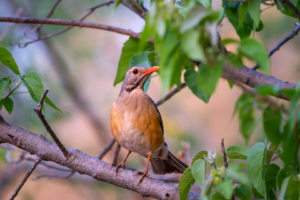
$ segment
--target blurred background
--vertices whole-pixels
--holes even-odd
[[[30,44],[24,48],[20,48],[16,43],[23,43],[35,38],[37,34],[33,29],[37,25],[0,23],[0,46],[7,48],[12,54],[18,65],[22,74],[32,71],[36,71],[41,75],[45,88],[49,89],[48,97],[62,110],[62,114],[47,106],[44,113],[52,127],[65,146],[78,149],[89,155],[97,156],[112,137],[110,130],[110,106],[118,96],[121,85],[113,86],[122,47],[128,37],[106,31],[84,28],[75,28],[55,37]],[[223,165],[220,148],[221,139],[225,137],[225,147],[232,145],[244,145],[243,139],[239,132],[237,117],[232,117],[235,102],[241,93],[239,88],[230,89],[226,80],[220,79],[216,92],[211,98],[210,102],[206,104],[198,99],[187,87],[159,107],[165,127],[165,138],[171,151],[176,154],[185,148],[183,142],[190,144],[188,149],[186,161],[193,157],[198,151],[216,149],[218,153],[218,167]],[[25,200],[38,199],[48,200],[53,199],[125,199],[143,199],[139,194],[111,185],[97,181],[88,176],[76,174],[70,178],[66,179],[57,178],[51,179],[43,178],[32,180],[40,175],[51,175],[68,176],[69,172],[61,172],[39,165],[16,198]],[[8,199],[12,194],[33,163],[28,161],[17,163],[7,161],[20,158],[20,152],[0,148],[0,199]],[[262,21],[265,27],[262,32],[256,33],[255,37],[265,44],[269,51],[294,29],[293,24],[297,21],[281,14],[276,8],[262,7]],[[9,123],[26,129],[38,134],[42,134],[51,139],[33,109],[36,105],[27,92],[10,96],[14,99],[14,111],[10,116],[3,108],[1,114]],[[271,59],[271,74],[282,80],[296,83],[300,75],[299,66],[300,37],[296,37],[281,48]],[[113,4],[98,9],[85,20],[90,22],[101,23],[132,30],[136,32],[141,32],[145,21],[122,5],[114,11]],[[56,1],[52,0],[0,0],[0,10],[1,16],[19,16],[39,18],[44,18],[49,12]],[[74,0],[62,0],[51,18],[78,20],[87,13],[87,9],[103,2],[90,0],[83,1]],[[155,101],[162,97],[160,80],[159,76],[153,76],[147,93]],[[219,32],[222,38],[239,38],[231,25],[225,17],[219,28]],[[136,154],[132,154],[126,163],[126,167],[135,169],[139,168],[144,169],[145,159],[140,157]],[[66,28],[61,26],[44,25],[39,32],[41,36],[50,34]],[[248,148],[257,141],[263,141],[262,128],[259,122],[249,143]],[[7,76],[18,78],[4,66],[0,63],[0,78]],[[104,158],[105,162],[112,163],[114,147]],[[222,6],[222,1],[213,1],[213,7],[219,10]],[[126,155],[126,150],[121,149],[118,162]],[[236,46],[229,46],[228,50],[234,51]],[[252,67],[255,63],[247,62],[247,66]],[[25,87],[20,87],[17,91],[25,91]],[[145,6],[150,5],[147,0]],[[194,188],[195,193],[199,190]]]

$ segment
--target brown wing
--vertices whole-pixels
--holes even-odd
[[[164,129],[162,120],[161,115],[156,105],[152,99],[147,95],[148,98],[155,109],[159,116],[159,120],[160,126],[163,134],[164,136]]]

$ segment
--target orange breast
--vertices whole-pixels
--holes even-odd
[[[133,92],[128,95],[123,97],[119,97],[116,102],[112,105],[111,112],[111,128],[113,136],[118,143],[125,148],[129,150],[136,151],[141,151],[137,153],[143,154],[142,151],[155,151],[159,149],[163,146],[164,140],[162,129],[160,123],[160,117],[155,108],[153,104],[148,98],[144,92],[141,93],[137,92]],[[134,145],[133,147],[129,145]]]

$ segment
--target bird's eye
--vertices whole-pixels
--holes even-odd
[[[132,72],[134,73],[132,74],[136,74],[134,75],[138,74],[139,70],[138,69],[134,69]]]

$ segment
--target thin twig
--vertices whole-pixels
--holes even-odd
[[[54,11],[62,0],[57,0],[56,2],[50,11],[45,18],[50,18],[54,12]],[[32,31],[37,31],[35,32],[39,33],[42,26],[42,24],[39,24],[39,25],[35,27]]]
[[[116,148],[114,154],[114,158],[112,163],[117,163],[117,160],[120,149],[121,146],[118,144],[117,143]]]
[[[224,162],[224,167],[227,168],[228,168],[227,155],[226,154],[224,142],[224,138],[222,138],[221,143],[221,149]]]
[[[276,0],[276,1],[280,7],[282,12],[284,12],[284,8],[281,3],[280,0]]]
[[[73,28],[75,26],[71,26],[59,31],[42,37],[38,37],[38,38],[28,42],[22,43],[15,43],[21,48],[23,48],[32,43],[48,39],[63,33]],[[99,4],[99,5],[94,6],[88,9],[89,12],[82,17],[79,21],[83,21],[97,9],[104,6],[108,6],[116,1],[107,1],[109,2]],[[133,11],[134,12],[138,15],[140,16],[140,14],[133,8],[128,4],[125,2],[122,3],[122,4]],[[16,44],[11,44],[14,45]]]
[[[37,165],[43,160],[39,157],[36,161],[31,169],[32,170],[29,170],[25,177],[24,177],[22,181],[13,194],[10,199],[11,200],[13,200],[18,194],[18,193],[29,177],[37,166]]]
[[[111,140],[104,148],[99,154],[97,157],[101,160],[107,153],[112,147],[115,142],[115,139],[114,138],[112,139]]]
[[[43,94],[38,104],[38,107],[36,108],[34,108],[34,110],[37,114],[45,127],[47,131],[51,136],[62,152],[66,158],[70,157],[71,155],[66,149],[64,146],[57,137],[56,135],[46,120],[43,114],[42,113],[42,106],[45,98],[49,90],[47,88]]]
[[[71,169],[58,167],[54,165],[52,165],[44,161],[43,160],[40,164],[41,167],[41,165],[46,167],[47,167],[47,168],[56,170],[66,172],[72,172],[73,170]],[[27,161],[35,162],[34,161],[36,160],[30,157],[29,157],[24,159]]]
[[[156,106],[162,105],[161,104],[169,99],[179,91],[179,88],[177,87],[175,88],[166,95],[166,96],[162,98],[157,101],[156,102]],[[181,89],[185,88],[186,87],[186,83],[181,83],[180,88]]]
[[[256,93],[256,92],[240,83],[235,83],[237,86],[241,88],[244,92],[249,94],[253,96],[257,99],[265,103],[272,108],[276,110],[278,110],[282,112],[286,115],[289,116],[289,111],[287,110],[283,107],[278,105],[269,98],[268,97],[264,97]]]
[[[38,176],[32,180],[34,180],[34,181],[42,178],[55,179],[53,178],[67,179],[73,176],[76,172],[74,169],[72,172],[71,170],[71,173],[66,176],[52,175],[42,175]]]
[[[270,51],[268,55],[269,55],[270,58],[276,51],[279,51],[280,47],[281,47],[287,42],[296,36],[300,30],[300,24],[298,23],[296,23],[293,25],[297,27],[286,37],[281,41]],[[259,64],[255,65],[252,69],[254,70],[258,69],[258,65]]]
[[[134,0],[130,0],[130,2],[131,2],[137,7],[140,12],[140,16],[144,19],[145,19],[146,13],[146,11],[142,8],[138,2]]]

